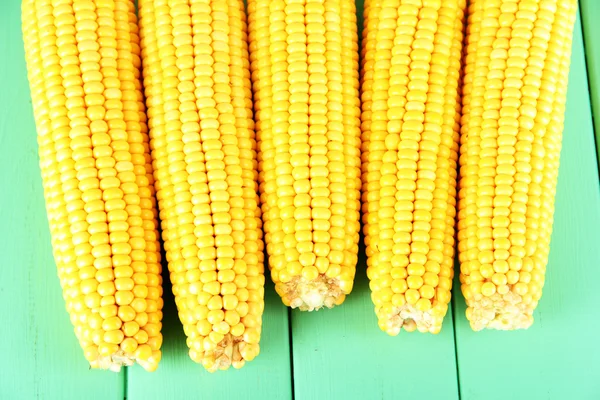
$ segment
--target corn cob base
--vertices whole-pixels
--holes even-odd
[[[470,2],[466,49],[461,147],[458,233],[461,288],[468,306],[466,315],[475,331],[486,328],[503,330],[526,329],[533,323],[533,313],[541,297],[549,252],[564,116],[573,29],[577,5],[575,0],[516,1],[502,0]]]

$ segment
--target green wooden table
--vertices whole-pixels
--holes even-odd
[[[64,306],[51,252],[38,164],[36,138],[21,37],[19,0],[0,0],[0,207],[0,400],[54,399],[132,399],[266,399],[407,399],[442,400],[521,399],[600,399],[600,257],[600,194],[592,109],[596,109],[596,128],[600,131],[600,0],[581,0],[582,19],[576,22],[561,166],[556,204],[555,227],[544,295],[535,315],[535,324],[530,330],[515,332],[472,332],[466,319],[464,301],[458,290],[454,290],[453,306],[439,335],[401,333],[398,337],[389,337],[378,329],[368,289],[364,258],[359,263],[354,292],[340,308],[312,313],[291,312],[283,306],[268,280],[261,355],[242,369],[210,374],[188,358],[185,340],[168,284],[165,288],[164,355],[158,371],[150,375],[137,366],[118,373],[89,370],[76,341]]]

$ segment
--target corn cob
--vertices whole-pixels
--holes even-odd
[[[486,328],[505,330],[527,328],[533,323],[532,314],[541,296],[549,250],[564,116],[572,36],[577,1],[573,0],[559,0],[487,1],[477,0],[470,3],[468,22],[460,163],[461,167],[458,230],[461,287],[468,305],[467,316],[474,331]]]
[[[304,310],[315,310],[341,304],[352,289],[357,259],[359,234],[360,154],[358,55],[356,13],[354,0],[249,0],[250,47],[259,148],[259,178],[267,247],[272,280],[285,305]]]
[[[239,368],[258,354],[264,298],[263,248],[260,215],[258,204],[256,146],[253,130],[251,92],[244,5],[241,0],[139,0],[145,87],[147,98],[152,154],[156,175],[158,199],[167,259],[177,307],[186,334],[190,357],[210,371],[232,367]]]
[[[54,255],[66,305],[79,342],[91,367],[118,371],[121,366],[138,363],[147,370],[155,370],[160,359],[162,306],[161,269],[152,173],[140,78],[139,40],[133,1],[125,0],[23,0],[22,19],[26,58],[38,136],[40,164]]]
[[[438,333],[447,312],[453,275],[455,198],[456,190],[460,107],[459,100],[459,81],[463,19],[466,8],[466,0],[371,0],[365,2],[365,28],[363,46],[362,92],[363,170],[363,218],[367,257],[367,272],[380,328],[391,335],[397,335],[402,330]]]

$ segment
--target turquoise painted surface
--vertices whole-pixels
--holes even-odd
[[[342,307],[311,314],[287,312],[268,283],[262,354],[242,370],[210,374],[188,359],[182,327],[176,316],[172,296],[165,295],[164,356],[158,371],[151,375],[136,366],[120,374],[89,370],[78,346],[63,303],[51,251],[38,164],[36,138],[26,74],[20,27],[20,0],[0,0],[0,10],[0,166],[0,355],[0,399],[202,399],[390,399],[405,398],[474,400],[503,398],[522,399],[600,399],[600,342],[596,339],[599,328],[600,293],[596,283],[600,278],[600,193],[589,92],[597,93],[598,71],[590,68],[590,60],[600,57],[590,38],[599,38],[588,21],[598,20],[600,9],[594,0],[582,1],[583,14],[590,81],[587,77],[581,26],[576,25],[563,149],[556,206],[556,221],[547,281],[533,328],[522,332],[471,332],[464,317],[464,302],[455,289],[454,313],[448,315],[440,336],[401,333],[393,339],[378,330],[370,299],[364,261],[359,264],[354,292]]]

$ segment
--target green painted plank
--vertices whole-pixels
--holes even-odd
[[[13,400],[46,399],[52,400],[75,399],[123,399],[124,375],[105,371],[91,371],[76,340],[63,300],[51,251],[49,230],[45,213],[42,185],[38,163],[36,134],[28,85],[21,32],[20,0],[3,0],[0,4],[0,52],[2,59],[0,70],[0,216],[0,252],[2,259],[0,266],[0,322],[2,339],[0,343],[0,398]]]
[[[342,305],[334,308],[310,313],[294,310],[292,314],[294,381],[296,399],[309,400],[332,399],[379,399],[418,398],[430,400],[447,400],[458,399],[452,316],[449,309],[441,333],[437,335],[401,332],[397,337],[390,337],[378,328],[366,275],[366,263],[364,257],[359,262],[354,290]]]
[[[462,296],[457,296],[457,309],[455,314],[457,348],[460,376],[461,396],[462,400],[541,399],[573,398],[578,400],[597,399],[600,395],[600,365],[600,343],[597,339],[600,322],[596,316],[600,307],[600,294],[596,284],[600,279],[599,264],[600,257],[600,196],[587,84],[580,21],[576,23],[562,154],[556,201],[555,224],[544,294],[534,315],[535,321],[530,330],[510,332],[487,331],[472,332],[465,316],[465,306]]]
[[[263,317],[263,332],[260,345],[262,350],[258,357],[239,370],[218,371],[210,375],[201,365],[196,364],[188,357],[185,337],[182,326],[178,318],[167,274],[164,275],[165,281],[163,336],[164,334],[163,357],[156,373],[146,373],[139,365],[129,369],[127,383],[127,400],[180,399],[209,400],[224,399],[231,400],[254,399],[277,400],[287,400],[292,398],[291,386],[288,314],[275,291],[268,276],[265,290],[265,311]]]
[[[588,77],[590,89],[589,90],[594,118],[594,122],[598,154],[600,154],[600,39],[600,1],[596,0],[580,0],[580,7],[582,19],[583,33],[584,38]]]

